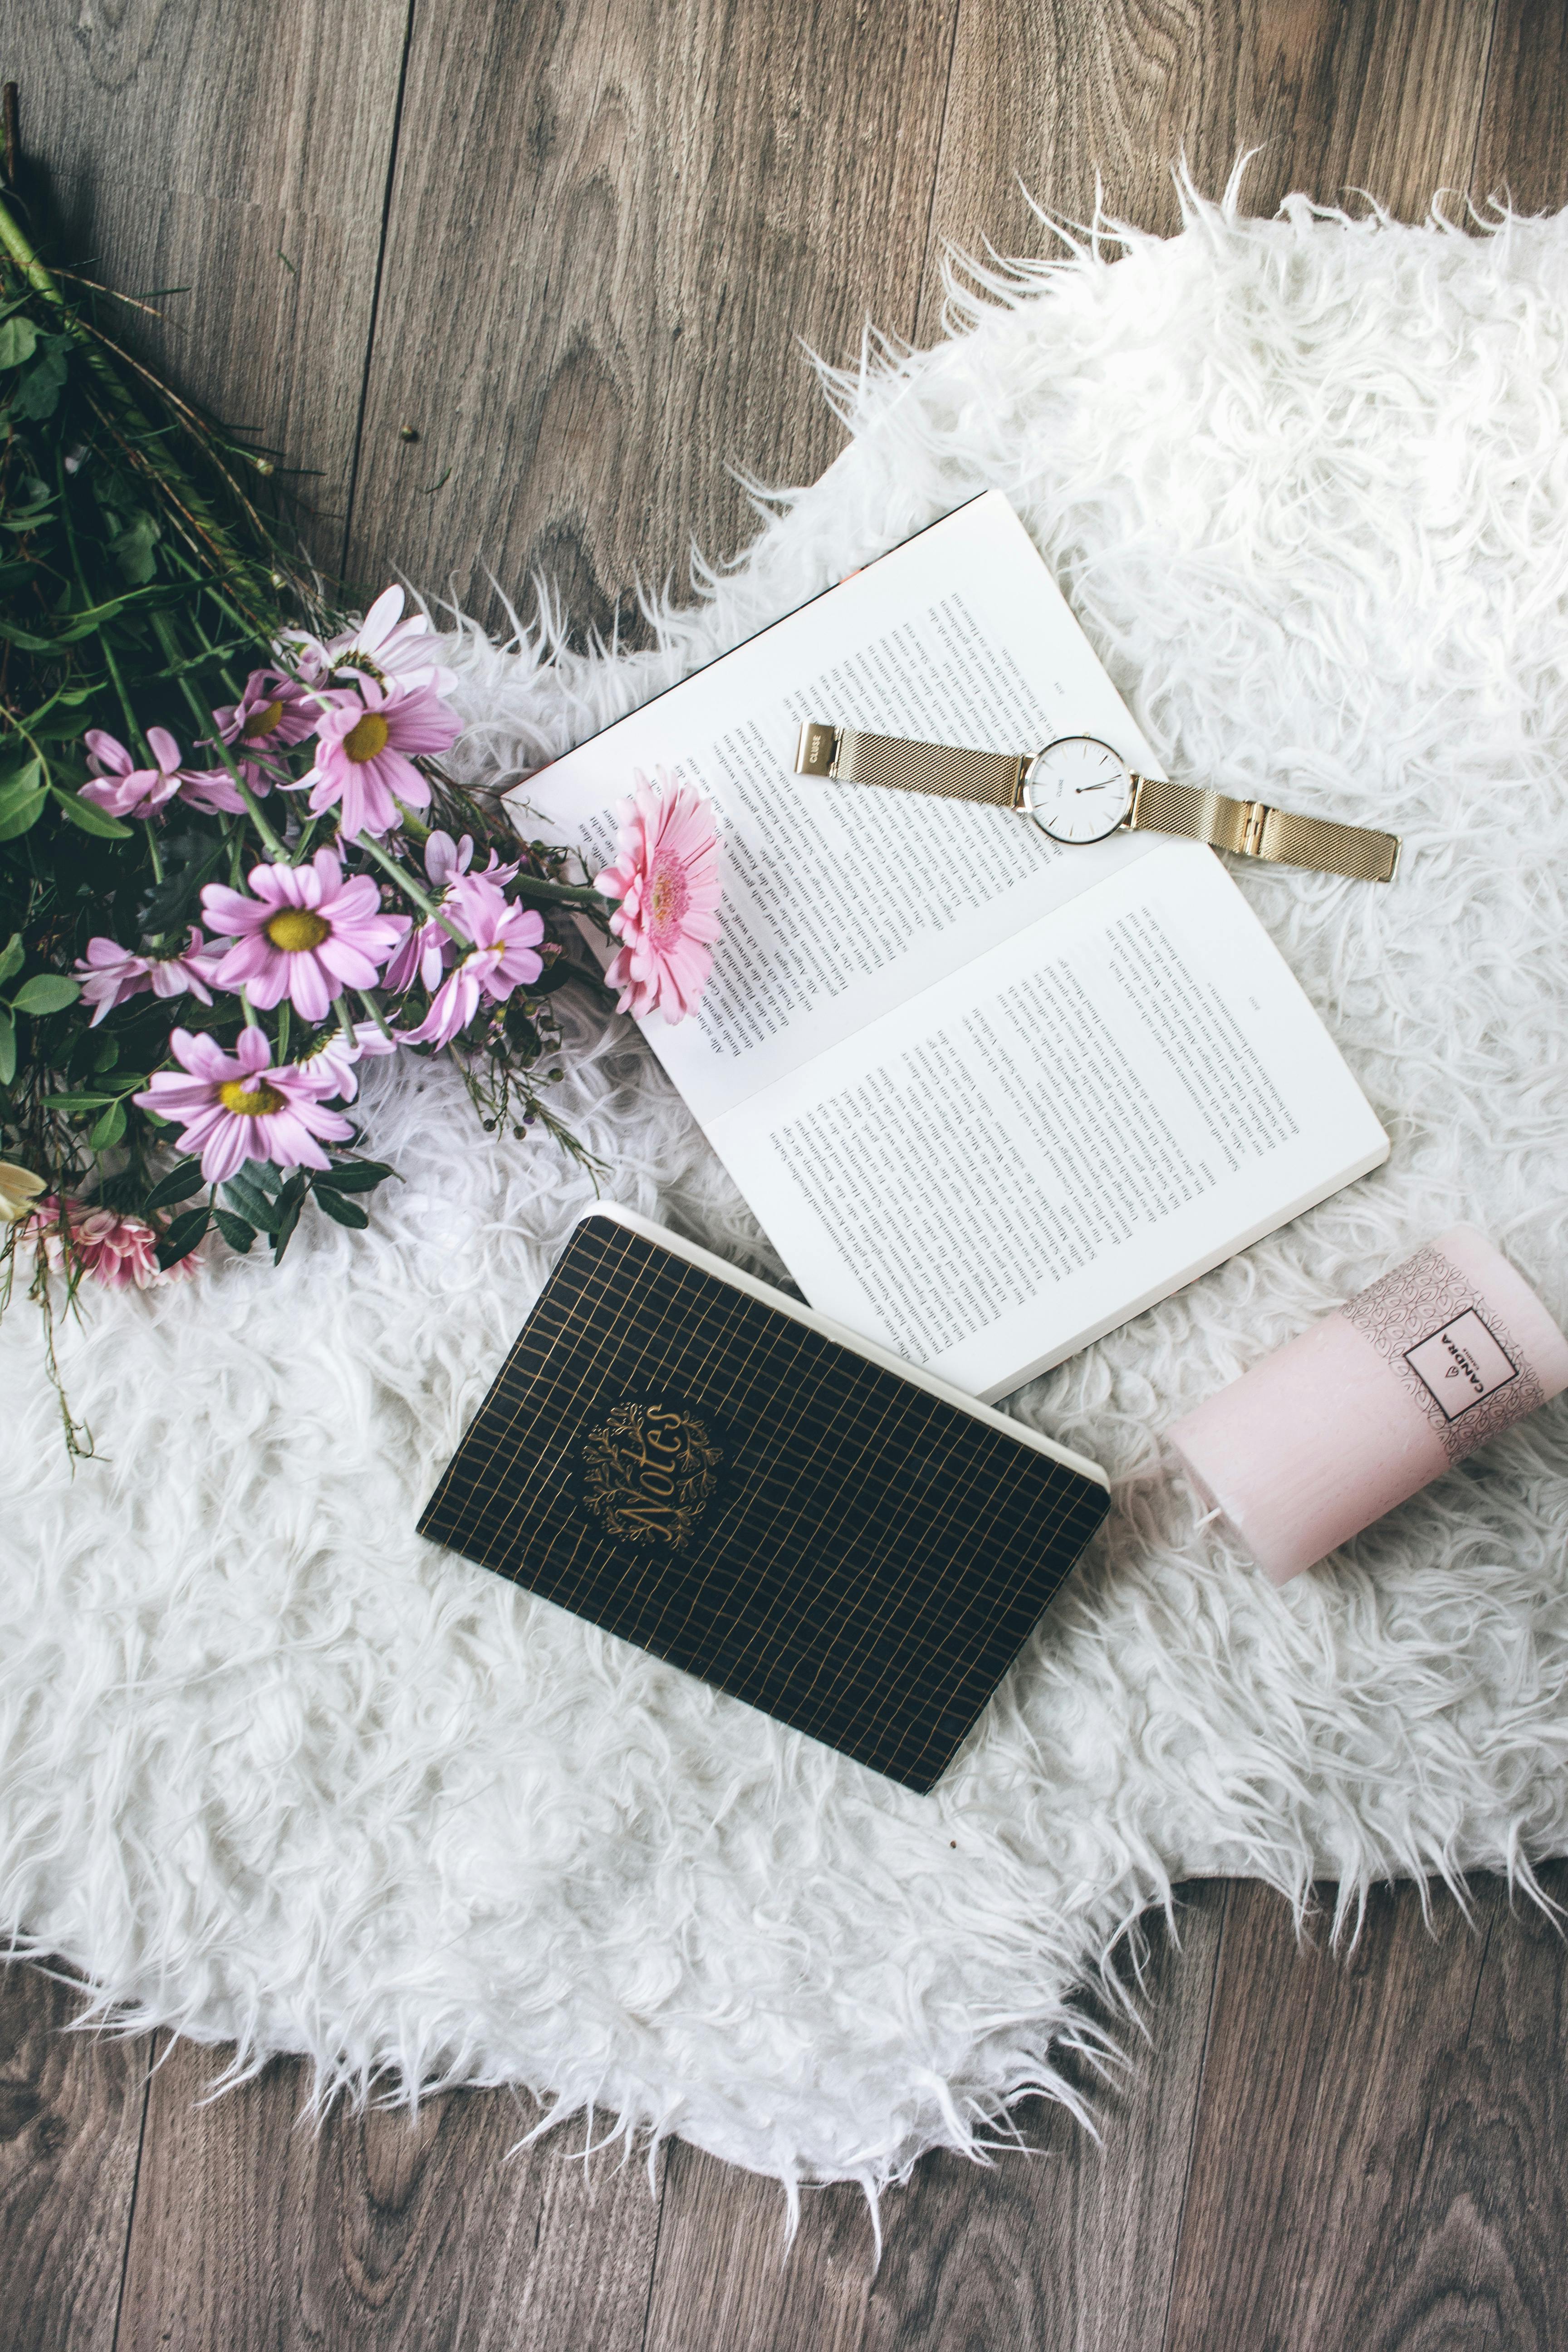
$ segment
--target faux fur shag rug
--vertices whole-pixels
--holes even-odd
[[[1024,2092],[1066,2093],[1052,2054],[1083,2036],[1070,1998],[1184,1874],[1257,1874],[1301,1905],[1315,1876],[1337,1879],[1345,1919],[1374,1880],[1492,1865],[1530,1887],[1531,1862],[1568,1849],[1568,1399],[1558,1402],[1282,1593],[1228,1555],[1159,1465],[1158,1429],[1456,1216],[1475,1218],[1568,1315],[1568,215],[1474,236],[1322,215],[1298,197],[1269,223],[1193,201],[1178,238],[1089,242],[1062,263],[992,274],[932,353],[884,350],[829,383],[854,438],[822,482],[781,502],[746,558],[634,657],[461,644],[474,766],[517,775],[988,484],[1010,493],[1172,773],[1401,831],[1406,860],[1392,891],[1268,869],[1239,877],[1393,1132],[1389,1166],[1023,1392],[1017,1412],[1109,1465],[1121,1509],[935,1797],[918,1799],[415,1538],[414,1518],[536,1293],[586,1184],[548,1144],[491,1141],[450,1083],[373,1069],[374,1145],[402,1170],[364,1236],[316,1223],[277,1274],[233,1259],[165,1295],[91,1301],[61,1363],[106,1457],[68,1476],[30,1316],[5,1318],[4,1575],[0,1577],[0,1914],[23,1950],[66,1953],[118,2017],[238,2044],[237,2072],[281,2050],[313,2056],[323,2095],[511,2081],[772,2174],[890,2182],[933,2144],[974,2147]],[[563,1108],[616,1168],[615,1192],[765,1270],[767,1248],[634,1032],[587,1026]]]

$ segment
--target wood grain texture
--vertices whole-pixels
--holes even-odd
[[[1266,138],[1244,195],[1258,210],[1296,184],[1330,198],[1360,183],[1412,216],[1443,182],[1549,205],[1568,197],[1568,0],[0,0],[0,65],[23,82],[25,134],[44,163],[67,245],[130,287],[192,283],[155,345],[187,384],[324,474],[323,508],[344,505],[369,344],[405,36],[408,68],[359,470],[353,562],[372,581],[392,565],[477,597],[476,547],[521,595],[535,565],[560,583],[582,624],[626,615],[634,582],[679,576],[689,532],[723,553],[750,530],[727,460],[783,480],[816,475],[838,442],[796,343],[852,356],[866,312],[893,331],[935,334],[934,240],[1046,250],[1014,180],[1082,217],[1100,167],[1110,205],[1154,229],[1174,226],[1166,166],[1184,144],[1201,184],[1217,189],[1240,146]],[[1432,1942],[1413,1887],[1379,1899],[1354,1959],[1298,1954],[1284,1906],[1257,1886],[1189,1888],[1184,1952],[1159,1951],[1135,2075],[1103,2096],[1104,2155],[1052,2110],[1027,2118],[1040,2154],[978,2169],[938,2157],[886,2201],[881,2270],[857,2191],[812,2191],[787,2264],[776,2188],[674,2147],[655,2203],[639,2168],[574,2168],[558,2140],[507,2159],[532,2112],[502,2092],[430,2101],[414,2128],[397,2113],[300,2123],[304,2071],[291,2063],[207,2107],[195,2104],[224,2054],[180,2047],[144,2091],[148,2046],[59,2036],[71,1996],[26,1968],[0,1976],[0,2335],[6,2352],[415,2347],[433,2352],[1564,2352],[1568,2017],[1563,1945],[1479,1881],[1479,1939],[1441,1901]]]
[[[1433,1895],[1434,1932],[1423,1923],[1418,1891],[1408,1885],[1377,1894],[1355,1953],[1289,1952],[1285,1906],[1261,1886],[1237,1885],[1228,1909],[1166,2352],[1433,2352],[1454,2346],[1511,2352],[1564,2343],[1560,2262],[1547,2242],[1563,2210],[1558,2172],[1568,2103],[1562,2095],[1563,1949],[1537,1927],[1510,1916],[1499,1881],[1475,1881],[1471,1925],[1447,1895]]]
[[[278,0],[268,8],[188,0],[0,0],[0,58],[21,88],[23,142],[46,199],[57,257],[132,295],[184,288],[160,302],[161,324],[128,309],[117,314],[127,341],[186,392],[320,478],[304,493],[323,516],[341,518],[321,546],[336,561],[361,395],[408,0]]]
[[[948,2155],[924,2160],[909,2187],[885,2199],[883,2263],[873,2275],[871,2227],[860,2193],[846,2187],[805,2193],[798,2242],[784,2261],[782,2197],[774,2184],[735,2175],[690,2148],[672,2150],[667,2179],[646,2352],[910,2352],[910,2347],[1052,2347],[1052,2352],[1154,2352],[1164,2324],[1202,2070],[1226,1888],[1216,1882],[1184,1891],[1180,1950],[1156,1931],[1142,1998],[1153,2036],[1148,2046],[1122,2029],[1133,2066],[1126,2076],[1088,2089],[1101,2120],[1099,2146],[1059,2107],[1035,2101],[1018,2117],[1030,2153],[1001,2152],[989,2170]]]
[[[8,2352],[111,2352],[132,2206],[153,2036],[124,2040],[63,2031],[81,2008],[80,1997],[33,1967],[14,1964],[0,1968],[0,2338]]]
[[[420,2],[416,14],[351,543],[350,571],[377,580],[395,562],[482,612],[492,605],[484,566],[523,604],[535,570],[557,583],[579,630],[636,623],[635,584],[683,583],[690,541],[725,556],[754,528],[733,465],[781,482],[814,479],[842,439],[805,362],[802,341],[839,359],[857,351],[866,313],[899,332],[913,329],[956,0],[594,0],[521,10],[502,0],[467,0],[460,40],[447,11]]]
[[[1491,0],[962,0],[933,219],[935,237],[973,252],[985,237],[1005,255],[1062,250],[1027,205],[1019,180],[1038,203],[1080,223],[1091,218],[1099,173],[1108,212],[1164,235],[1180,224],[1171,169],[1184,154],[1200,190],[1217,196],[1244,151],[1261,147],[1244,181],[1245,209],[1266,214],[1294,188],[1335,204],[1366,188],[1403,217],[1421,218],[1438,187],[1468,185],[1487,55]],[[921,316],[921,341],[939,331],[940,289],[934,251]]]
[[[531,2102],[507,2092],[450,2093],[426,2100],[412,2125],[405,2111],[331,2112],[318,2130],[301,2113],[307,2070],[278,2061],[255,2081],[207,2105],[198,2104],[221,2061],[217,2053],[180,2045],[154,2078],[117,2352],[159,2352],[168,2345],[242,2352],[636,2352],[641,2341],[658,2219],[645,2168],[602,2151],[585,2168],[571,2153],[583,2143],[578,2126],[533,2148],[509,2154],[538,2117]]]
[[[1568,1864],[1557,1863],[1541,1874],[1546,1890],[1560,1910],[1555,1922],[1533,1908],[1497,1906],[1462,2058],[1436,2086],[1419,2191],[1423,2209],[1453,2216],[1444,2246],[1457,2256],[1460,2307],[1478,2313],[1507,2352],[1564,2352],[1568,2338],[1568,1958],[1561,1922],[1568,1913]]]
[[[1563,0],[1499,0],[1494,22],[1480,128],[1472,177],[1472,190],[1479,205],[1493,196],[1507,196],[1517,209],[1529,213],[1555,210],[1568,203],[1568,6]]]

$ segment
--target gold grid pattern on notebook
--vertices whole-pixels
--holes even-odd
[[[895,1778],[928,1789],[952,1755],[1107,1507],[1092,1481],[605,1217],[580,1225],[426,1512],[422,1532]],[[718,1490],[686,1551],[614,1541],[584,1506],[579,1466],[584,1436],[627,1398],[676,1404],[705,1421],[724,1448]]]

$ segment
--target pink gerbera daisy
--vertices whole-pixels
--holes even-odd
[[[447,1046],[472,1020],[483,997],[503,1002],[517,985],[532,983],[542,972],[542,959],[536,951],[545,931],[539,910],[509,904],[500,891],[480,877],[466,877],[461,917],[474,941],[438,989],[424,1023],[406,1034],[408,1041]]]
[[[171,1034],[171,1047],[184,1074],[165,1070],[153,1074],[148,1088],[133,1097],[137,1104],[164,1119],[184,1123],[177,1148],[184,1153],[200,1152],[202,1175],[210,1183],[225,1182],[248,1161],[271,1161],[280,1169],[302,1165],[323,1170],[331,1164],[318,1139],[346,1141],[354,1131],[346,1118],[323,1108],[323,1097],[336,1090],[336,1076],[330,1069],[310,1073],[293,1066],[271,1066],[269,1040],[258,1027],[245,1028],[231,1056],[213,1038],[176,1028]]]
[[[332,1001],[348,987],[369,989],[410,926],[408,916],[382,914],[378,887],[367,875],[343,880],[340,860],[331,850],[322,847],[309,865],[262,864],[249,873],[250,897],[221,885],[207,885],[202,892],[204,914],[211,929],[234,940],[213,975],[219,987],[247,992],[255,1005],[269,1009],[287,992],[297,1010],[310,1023],[325,1020]]]
[[[384,687],[367,678],[357,691],[332,691],[319,697],[316,763],[300,783],[312,788],[309,805],[313,815],[339,803],[339,831],[345,840],[356,840],[362,832],[382,835],[398,823],[398,802],[416,809],[429,803],[429,784],[413,762],[413,756],[436,754],[448,750],[460,731],[460,722],[429,688],[407,690],[395,684]]]
[[[96,1006],[89,1027],[98,1025],[113,1007],[135,993],[149,990],[163,999],[188,991],[208,1004],[218,954],[194,924],[184,948],[172,954],[158,956],[138,954],[102,936],[89,940],[86,957],[76,960],[75,971],[80,983],[82,998]]]
[[[83,1274],[113,1289],[156,1286],[195,1272],[195,1259],[188,1255],[169,1268],[160,1267],[155,1255],[160,1234],[142,1218],[99,1208],[89,1202],[49,1195],[40,1202],[23,1236],[34,1241],[51,1271],[62,1271],[72,1259]]]
[[[118,818],[148,818],[177,794],[199,808],[234,813],[244,805],[231,779],[224,773],[184,769],[178,742],[166,730],[155,726],[147,730],[146,742],[155,766],[139,769],[128,749],[103,730],[89,730],[84,738],[92,775],[79,789],[79,797]]]
[[[721,894],[717,833],[710,805],[689,785],[673,786],[660,770],[658,792],[640,772],[636,775],[634,795],[618,804],[619,843],[616,862],[596,877],[595,887],[620,901],[608,921],[611,931],[624,943],[605,972],[609,985],[622,989],[619,1009],[641,1018],[658,1009],[673,1024],[694,1007],[712,968],[711,944],[720,935],[718,909]]]
[[[313,699],[297,681],[279,670],[265,668],[251,672],[237,704],[220,707],[213,712],[220,740],[234,746],[242,775],[253,792],[264,797],[279,774],[279,753],[306,740],[314,730],[318,713]]]

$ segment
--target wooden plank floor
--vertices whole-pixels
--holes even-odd
[[[188,286],[145,340],[190,386],[311,470],[321,554],[374,584],[395,565],[485,610],[492,579],[524,604],[536,571],[559,584],[580,628],[638,630],[637,587],[686,582],[691,541],[720,555],[744,542],[750,516],[731,467],[777,481],[814,477],[840,443],[799,354],[854,355],[864,320],[921,341],[939,332],[943,246],[1044,251],[1049,240],[1021,189],[1081,220],[1100,174],[1109,208],[1162,231],[1176,220],[1167,165],[1181,152],[1212,191],[1243,146],[1260,145],[1246,194],[1262,210],[1290,188],[1417,217],[1440,186],[1450,212],[1506,186],[1526,209],[1568,201],[1568,0],[0,0],[0,71],[22,82],[25,135],[65,247],[128,289]],[[39,1970],[0,1976],[0,2337],[5,2352],[464,2347],[464,2352],[1480,2352],[1564,2347],[1568,2039],[1562,1939],[1480,1877],[1468,1922],[1441,1896],[1428,1934],[1415,1888],[1379,1895],[1352,1959],[1298,1948],[1284,1906],[1249,1884],[1189,1887],[1180,1951],[1159,1940],[1145,2007],[1152,2042],[1103,2104],[1100,2148],[1045,2109],[1026,2118],[1037,2151],[983,2170],[935,2158],[886,2206],[886,2258],[873,2276],[865,2207],[847,2189],[811,2194],[795,2255],[782,2263],[777,2191],[678,2145],[647,2176],[544,2147],[509,2156],[532,2113],[502,2093],[449,2095],[422,2111],[298,2126],[302,2073],[287,2063],[216,2104],[197,2104],[223,2053],[61,2033],[77,2003]]]

